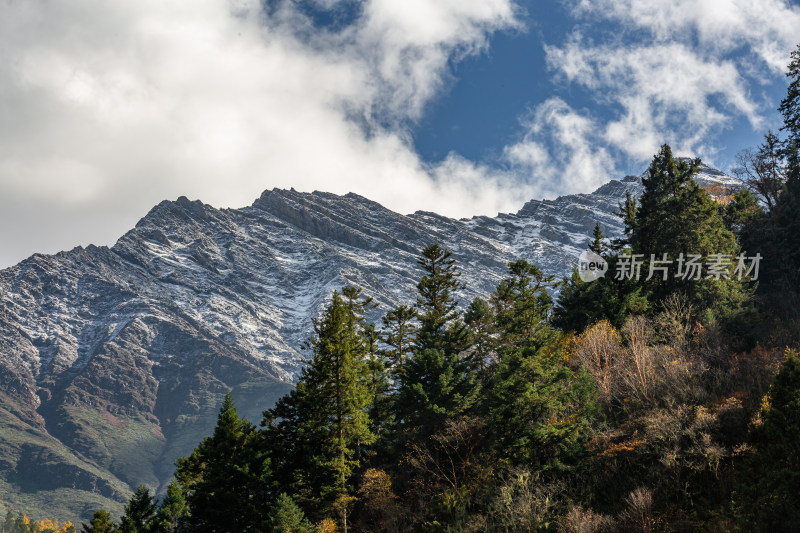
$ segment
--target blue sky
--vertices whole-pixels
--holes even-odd
[[[420,209],[460,217],[516,211],[527,199],[591,191],[608,180],[643,171],[660,144],[669,143],[678,154],[702,157],[707,163],[729,171],[739,150],[758,144],[764,131],[781,126],[776,108],[785,91],[784,65],[800,39],[800,5],[788,0],[365,0],[181,0],[113,0],[93,5],[65,0],[0,0],[0,241],[0,269],[36,252],[50,253],[90,243],[111,245],[156,203],[183,195],[220,207],[248,206],[263,190],[275,187],[362,194],[404,214]]]
[[[513,142],[523,129],[519,119],[531,107],[555,94],[566,94],[587,106],[586,95],[569,89],[554,81],[548,73],[543,44],[560,42],[572,27],[573,21],[564,5],[557,2],[538,2],[527,5],[519,17],[526,29],[499,32],[492,37],[489,49],[484,53],[469,57],[452,66],[454,78],[446,96],[432,103],[428,114],[415,130],[415,144],[425,159],[435,160],[454,150],[468,158],[476,160],[497,158],[504,146]]]
[[[618,21],[605,21],[601,24],[594,23],[586,16],[577,15],[567,2],[537,2],[526,5],[519,17],[527,30],[523,31],[499,32],[492,37],[489,49],[484,53],[467,58],[453,66],[454,77],[446,96],[433,102],[423,120],[413,128],[415,147],[426,160],[435,161],[454,151],[469,159],[497,164],[504,147],[512,144],[524,129],[519,120],[527,111],[556,95],[601,123],[614,120],[621,108],[604,101],[603,95],[559,77],[553,65],[548,65],[545,48],[562,46],[575,31],[580,31],[587,41],[613,42],[622,49],[652,42],[647,33]],[[727,116],[707,132],[708,143],[699,150],[686,150],[687,155],[702,156],[707,162],[727,171],[736,165],[735,157],[740,150],[758,144],[767,129],[778,130],[782,120],[777,110],[778,101],[785,96],[786,84],[780,73],[762,68],[747,73],[747,64],[754,59],[748,46],[740,44],[717,55],[721,60],[741,65],[740,73],[747,79],[747,94],[757,106],[758,122],[754,123],[743,113],[713,94],[708,97],[711,104]],[[640,174],[647,161],[615,149],[616,168],[623,173]],[[696,49],[702,52],[704,47],[695,36],[690,39]],[[676,142],[679,136],[668,137],[666,131],[662,142]],[[785,7],[797,13],[796,4],[786,3]]]

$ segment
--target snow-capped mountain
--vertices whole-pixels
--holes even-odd
[[[174,459],[189,452],[213,427],[221,395],[230,388],[241,411],[257,424],[261,412],[287,391],[305,356],[300,349],[331,291],[346,285],[359,286],[381,306],[373,318],[395,305],[412,301],[420,274],[415,259],[424,246],[437,242],[453,251],[467,288],[460,296],[462,304],[491,292],[504,276],[508,261],[521,257],[560,277],[569,273],[597,222],[608,236],[621,235],[622,223],[614,213],[628,190],[637,196],[642,192],[641,177],[630,177],[605,184],[594,192],[526,203],[516,214],[456,220],[425,211],[403,216],[356,194],[303,193],[283,190],[266,191],[249,208],[220,209],[183,197],[158,204],[112,247],[81,247],[51,256],[35,255],[0,273],[0,496],[31,511],[40,508],[64,518],[85,518],[100,506],[114,511],[139,482],[162,489],[172,476]],[[735,188],[736,180],[705,166],[697,179],[701,184]]]

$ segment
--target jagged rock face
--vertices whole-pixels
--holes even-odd
[[[413,302],[420,273],[415,260],[422,247],[436,242],[452,250],[468,287],[460,296],[462,303],[490,292],[504,276],[508,261],[521,257],[541,266],[547,274],[566,275],[585,246],[596,222],[608,236],[620,235],[622,224],[613,213],[627,193],[641,194],[641,178],[632,177],[610,182],[592,193],[528,202],[518,213],[456,220],[421,211],[404,217],[360,196],[268,190],[249,207],[225,211],[185,198],[159,204],[111,248],[90,246],[51,256],[36,255],[0,273],[0,489],[3,499],[52,516],[84,520],[99,506],[118,512],[131,489],[141,482],[162,490],[171,478],[175,458],[188,453],[213,427],[221,396],[231,388],[241,412],[257,423],[263,410],[288,390],[305,356],[299,348],[332,291],[346,285],[358,285],[380,305],[372,319],[401,302]],[[729,178],[706,168],[700,179],[725,184]]]

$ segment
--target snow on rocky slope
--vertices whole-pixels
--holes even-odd
[[[66,518],[85,518],[99,506],[118,510],[128,491],[140,482],[162,490],[171,477],[174,459],[187,453],[212,428],[220,396],[231,388],[241,410],[253,421],[289,388],[305,356],[300,348],[331,292],[345,285],[358,285],[381,306],[373,318],[398,303],[413,301],[419,275],[415,257],[426,244],[438,243],[452,250],[468,287],[460,296],[462,303],[490,292],[503,277],[508,261],[521,257],[560,277],[569,273],[597,222],[609,236],[621,235],[622,225],[615,213],[627,190],[638,196],[642,190],[640,176],[610,182],[593,192],[527,203],[515,214],[456,220],[425,211],[403,216],[361,196],[274,190],[265,192],[251,206],[240,209],[220,209],[183,197],[158,204],[112,247],[78,248],[51,256],[35,255],[0,273],[0,491],[10,501]],[[705,185],[736,186],[734,179],[705,166],[697,180]]]

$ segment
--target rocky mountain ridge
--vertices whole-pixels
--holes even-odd
[[[468,287],[460,297],[462,303],[490,292],[503,277],[508,261],[521,257],[560,277],[569,273],[597,221],[609,236],[620,235],[623,225],[614,213],[628,190],[636,196],[643,192],[640,176],[611,181],[591,193],[527,202],[517,213],[457,220],[424,211],[403,216],[357,194],[302,193],[291,190],[266,190],[250,207],[221,210],[184,197],[158,204],[112,247],[88,246],[50,256],[35,255],[0,274],[0,507],[14,506],[66,519],[85,519],[100,506],[118,512],[132,488],[141,482],[160,490],[170,481],[174,459],[189,452],[213,427],[221,395],[231,388],[241,412],[258,423],[261,411],[289,389],[304,357],[299,347],[311,332],[311,319],[318,315],[333,290],[349,284],[359,286],[381,306],[374,317],[399,303],[412,301],[419,276],[415,257],[424,246],[436,242],[452,250]],[[697,181],[731,188],[736,183],[720,172],[704,167]]]

